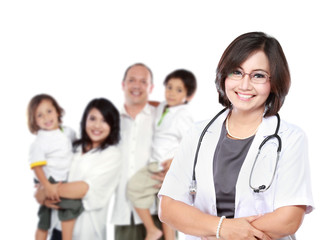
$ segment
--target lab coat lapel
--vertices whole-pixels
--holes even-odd
[[[254,163],[255,158],[258,152],[258,149],[263,140],[268,136],[274,134],[277,124],[277,118],[273,115],[272,117],[264,118],[259,128],[253,141],[243,164],[240,170],[236,186],[236,192],[235,207],[236,209],[235,214],[235,218],[239,213],[238,205],[239,206],[241,199],[247,199],[247,194],[252,195],[253,192],[249,185],[249,182],[251,170]],[[265,176],[261,173],[260,176],[262,178]]]
[[[198,189],[199,193],[207,193],[205,194],[197,194],[197,198],[196,201],[203,206],[206,208],[202,210],[211,214],[215,215],[217,214],[216,209],[216,198],[213,177],[213,159],[216,146],[220,137],[221,129],[222,125],[228,114],[228,111],[226,111],[217,119],[215,121],[209,128],[204,136],[199,153],[196,170],[197,181]]]

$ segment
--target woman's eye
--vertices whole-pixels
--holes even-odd
[[[241,76],[242,74],[242,72],[238,70],[236,70],[231,73],[234,75]]]
[[[89,120],[92,121],[96,120],[95,119],[95,117],[93,116],[89,116]]]
[[[256,73],[252,76],[255,78],[266,78],[266,75],[262,73]]]

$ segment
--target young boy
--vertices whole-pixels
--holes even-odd
[[[143,222],[147,232],[146,240],[155,240],[161,238],[163,234],[166,240],[175,239],[175,232],[167,225],[163,223],[163,232],[155,226],[148,208],[154,203],[158,190],[153,186],[159,182],[151,178],[151,175],[162,170],[161,163],[167,160],[173,159],[176,150],[184,134],[193,124],[193,120],[187,104],[192,98],[196,89],[196,79],[192,72],[183,69],[179,69],[171,73],[166,77],[164,82],[165,88],[165,95],[166,101],[161,103],[157,109],[156,115],[155,130],[152,147],[152,154],[147,166],[136,173],[129,181],[127,190],[128,196],[134,206],[136,211]]]

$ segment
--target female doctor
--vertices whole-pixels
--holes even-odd
[[[166,176],[159,194],[160,200],[160,219],[178,230],[187,234],[187,239],[212,239],[221,238],[226,240],[259,239],[295,239],[294,234],[301,224],[305,213],[312,212],[313,204],[310,182],[306,136],[300,128],[278,119],[277,114],[281,107],[290,87],[290,74],[286,59],[281,47],[276,39],[260,32],[251,32],[239,36],[226,49],[221,58],[217,68],[216,84],[219,95],[219,102],[227,108],[208,126],[207,122],[194,127],[184,139]],[[195,165],[194,160],[200,135],[206,126],[208,127],[204,133]],[[259,146],[261,150],[257,158]],[[268,140],[261,146],[263,140]]]

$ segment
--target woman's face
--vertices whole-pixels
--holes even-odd
[[[95,108],[91,109],[87,117],[86,122],[86,132],[92,142],[92,148],[96,148],[100,146],[103,141],[109,136],[110,132],[110,127],[108,123],[105,120],[103,116],[99,110]]]
[[[238,70],[240,70],[245,73],[247,73],[242,80],[234,80],[229,77],[226,78],[225,85],[225,91],[227,96],[229,100],[233,106],[233,110],[247,113],[260,111],[259,112],[263,113],[265,108],[265,103],[270,93],[271,88],[269,79],[266,83],[254,83],[250,80],[250,76],[248,75],[254,71],[264,71],[270,76],[269,62],[267,57],[263,51],[257,51],[250,56],[240,65]]]

